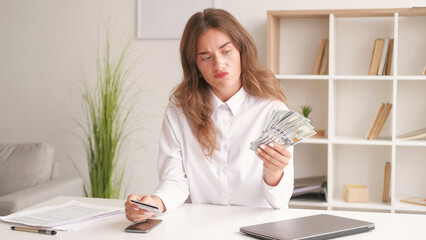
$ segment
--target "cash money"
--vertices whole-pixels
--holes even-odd
[[[268,144],[274,142],[278,144],[286,147],[295,145],[302,140],[310,137],[316,134],[314,127],[310,124],[310,120],[304,117],[299,113],[291,111],[281,110],[274,110],[269,119],[267,123],[265,128],[257,139],[251,143],[250,149],[254,151],[262,144]]]

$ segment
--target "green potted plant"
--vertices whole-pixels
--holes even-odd
[[[123,144],[128,136],[126,133],[126,128],[132,108],[128,106],[129,102],[128,95],[125,88],[129,73],[134,65],[128,63],[130,43],[120,49],[118,57],[114,58],[111,53],[111,36],[106,31],[106,40],[103,53],[97,50],[97,81],[94,89],[90,89],[85,79],[85,87],[83,96],[87,121],[83,126],[85,134],[85,149],[87,160],[90,182],[90,187],[85,184],[84,189],[86,196],[98,198],[119,198],[122,187],[125,166],[118,162],[123,159],[122,151]]]
[[[302,107],[301,105],[302,114],[305,118],[309,118],[310,113],[312,112],[312,107],[311,109],[310,105],[303,105]],[[314,136],[315,137],[321,137],[325,136],[325,131],[323,130],[315,129],[316,133]]]
[[[301,107],[303,116],[306,118],[308,118],[310,113],[311,113],[312,109],[309,105],[304,105],[302,106]]]

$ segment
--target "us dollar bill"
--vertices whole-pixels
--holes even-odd
[[[250,143],[250,148],[254,151],[262,144],[268,144],[272,142],[286,147],[295,145],[304,139],[308,138],[316,134],[314,127],[310,124],[310,120],[306,118],[299,113],[291,111],[281,110],[274,110],[269,118],[265,128],[260,134],[257,139]]]

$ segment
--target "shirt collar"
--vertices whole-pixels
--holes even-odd
[[[234,116],[238,111],[241,106],[247,95],[247,93],[244,88],[245,87],[241,87],[239,91],[232,96],[229,100],[224,103],[210,90],[211,92],[211,102],[212,104],[213,112],[217,110],[221,105],[225,105],[228,106]]]

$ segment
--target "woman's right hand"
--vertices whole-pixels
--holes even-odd
[[[139,222],[147,219],[153,216],[155,214],[154,213],[141,209],[135,204],[130,201],[130,200],[134,200],[152,205],[157,206],[157,202],[156,201],[153,197],[146,195],[145,196],[139,195],[129,195],[126,202],[125,201],[125,206],[126,218],[130,221],[135,222]]]

